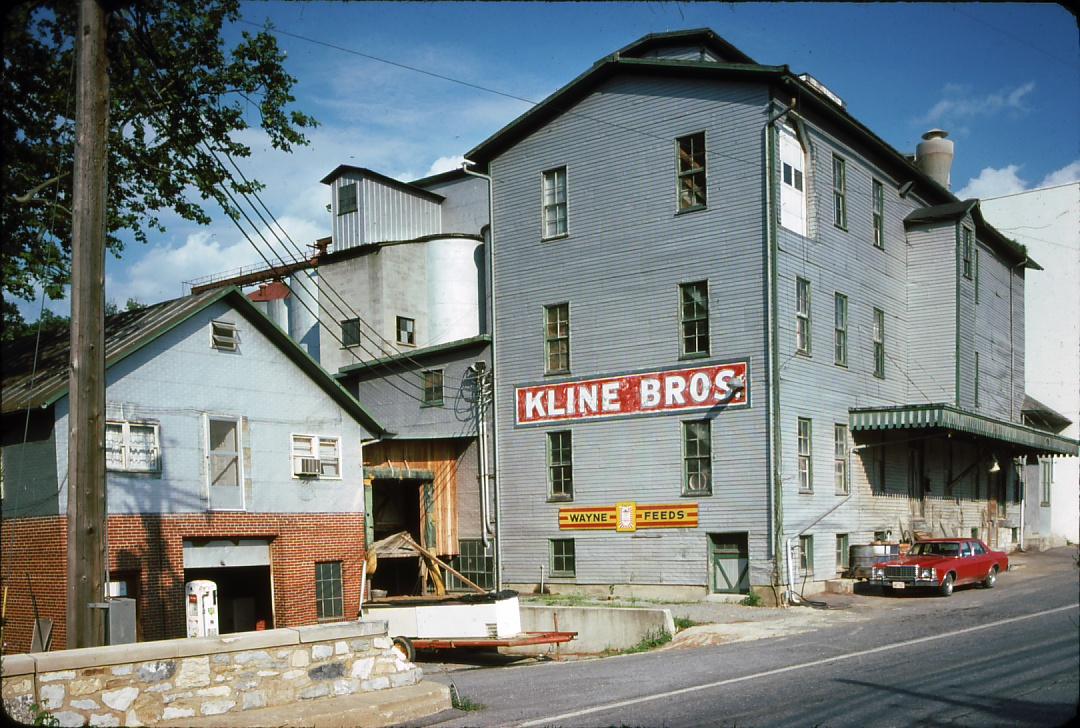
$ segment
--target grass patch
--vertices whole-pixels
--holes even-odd
[[[478,703],[466,696],[461,695],[453,682],[449,685],[452,704],[452,708],[465,712],[471,712],[483,710],[486,706],[484,704]]]
[[[659,647],[671,641],[673,636],[666,629],[658,629],[656,630],[651,630],[644,636],[640,642],[631,647],[619,650],[610,648],[601,653],[605,656],[610,656],[622,654],[632,654],[650,651]]]
[[[537,602],[545,606],[581,606],[594,601],[584,596],[576,594],[551,594],[547,595],[533,595],[526,601],[533,602]]]
[[[674,617],[674,623],[677,631],[681,631],[693,626],[700,624],[700,623],[686,617]]]
[[[753,607],[758,607],[763,606],[763,600],[760,595],[754,592],[751,592],[743,599],[738,603],[744,606]]]

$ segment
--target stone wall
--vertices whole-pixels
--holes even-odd
[[[402,659],[387,635],[385,621],[339,623],[234,634],[216,638],[178,639],[113,646],[5,656],[2,661],[2,697],[6,714],[21,722],[32,723],[35,702],[64,725],[136,726],[229,713],[415,684],[423,677],[419,667]]]

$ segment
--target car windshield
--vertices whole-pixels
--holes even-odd
[[[910,555],[935,555],[956,557],[959,553],[960,549],[959,543],[951,542],[924,542],[913,545],[909,552]]]

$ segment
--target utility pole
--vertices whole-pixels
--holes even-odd
[[[104,601],[105,543],[106,535],[104,437],[105,368],[104,363],[104,281],[106,177],[109,82],[107,72],[106,40],[108,14],[99,0],[80,0],[77,32],[76,131],[73,178],[72,279],[68,431],[67,570],[66,630],[68,648],[96,646],[104,643],[103,611],[89,606]]]

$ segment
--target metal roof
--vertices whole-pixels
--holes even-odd
[[[386,431],[370,414],[315,361],[249,301],[238,287],[226,287],[159,303],[141,309],[108,316],[105,320],[105,368],[110,367],[152,342],[212,304],[224,299],[258,329],[352,416],[376,435]],[[37,348],[36,365],[34,356],[36,337],[31,335],[3,345],[1,413],[6,414],[36,407],[48,407],[68,394],[70,337],[67,330],[43,336]]]
[[[939,429],[965,433],[1014,445],[1031,454],[1080,455],[1080,442],[1060,435],[962,410],[952,405],[938,403],[874,408],[853,408],[849,410],[849,424],[852,431],[915,429]]]
[[[916,209],[904,218],[905,226],[960,219],[970,212],[978,234],[985,242],[992,243],[1003,249],[1017,260],[1024,262],[1027,269],[1042,270],[1041,266],[1029,257],[1026,247],[1006,237],[987,222],[982,214],[979,199],[968,199]]]
[[[476,336],[383,357],[376,359],[354,363],[340,368],[338,372],[332,376],[340,380],[348,375],[358,374],[362,376],[370,370],[391,363],[407,360],[417,360],[437,354],[449,352],[476,346],[485,346],[491,343],[491,335],[482,334]],[[381,377],[383,372],[373,372]]]
[[[1025,418],[1032,421],[1036,427],[1057,433],[1066,428],[1073,423],[1070,419],[1052,408],[1027,394],[1026,393],[1021,410]]]
[[[400,181],[370,169],[351,165],[340,165],[319,181],[324,184],[330,184],[336,179],[345,173],[349,173],[376,181],[388,186],[440,203],[446,199],[445,197],[413,184]]]

